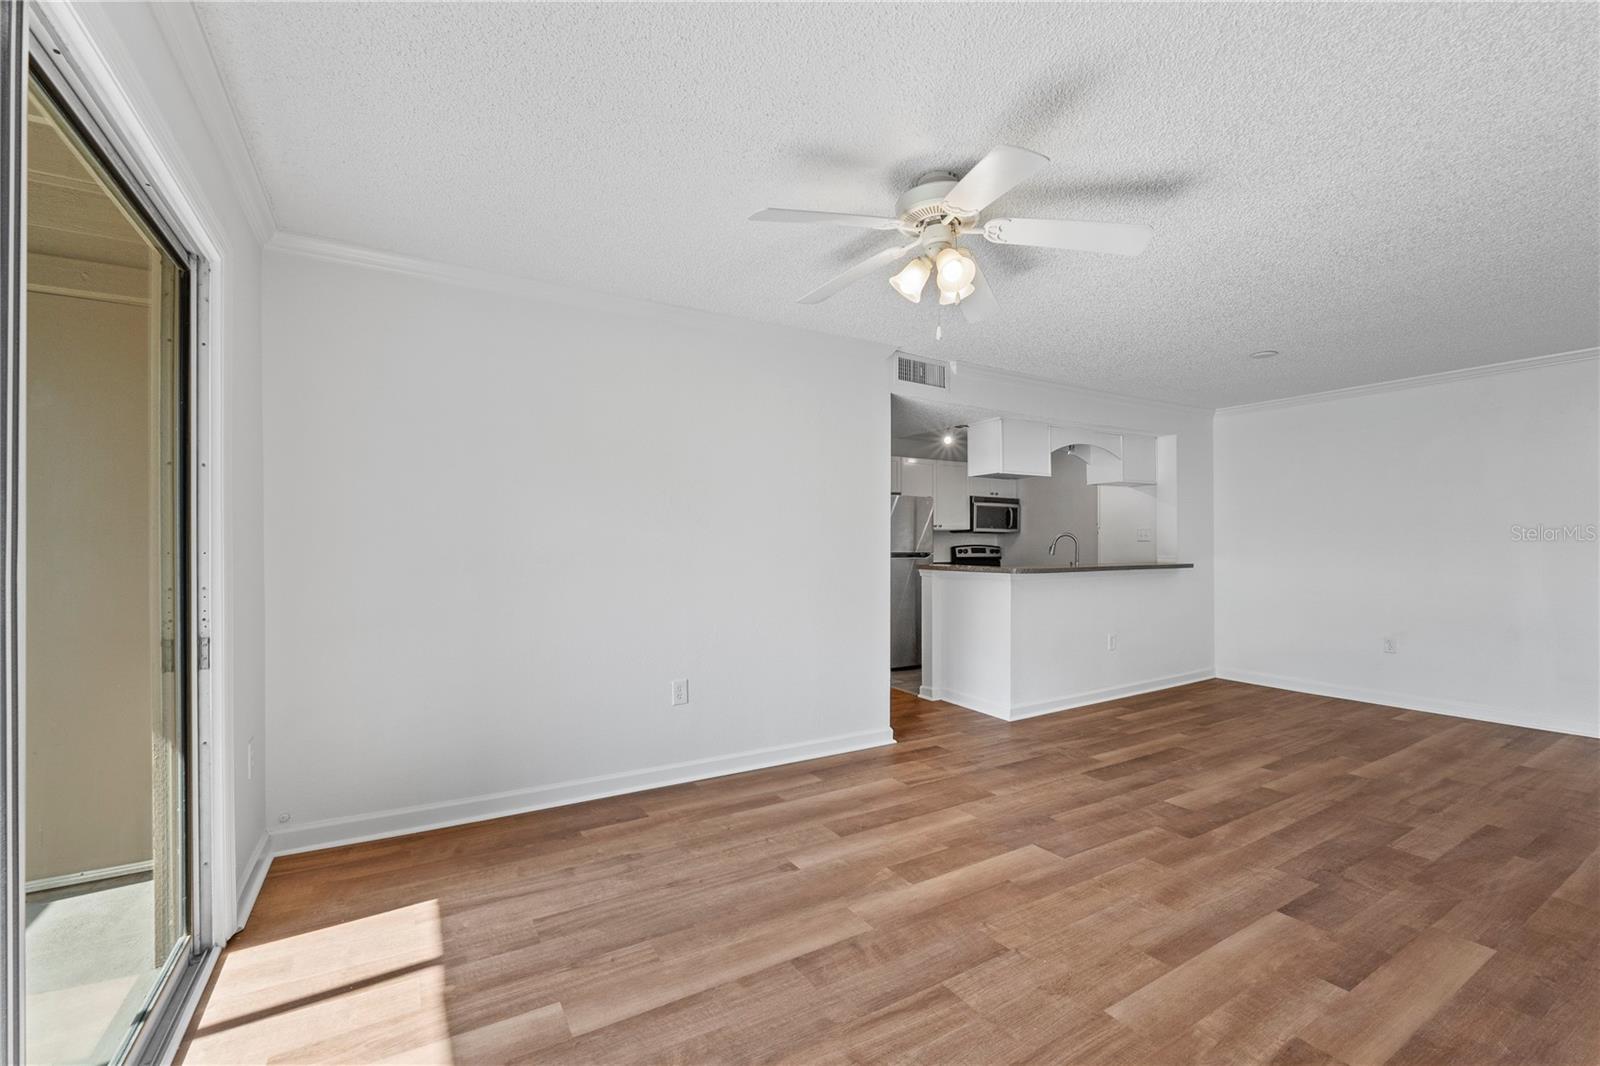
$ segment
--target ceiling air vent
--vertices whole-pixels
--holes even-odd
[[[898,380],[939,388],[946,388],[946,364],[916,358],[901,353],[898,357]]]

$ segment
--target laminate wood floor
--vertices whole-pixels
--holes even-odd
[[[276,860],[247,928],[228,946],[182,1051],[183,1062],[981,1063],[1584,1064],[1600,1059],[1600,742],[1225,682],[1211,681],[1014,724],[894,692],[896,746],[483,823]]]

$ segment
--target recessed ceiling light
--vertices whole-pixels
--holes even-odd
[[[954,443],[954,438],[952,434],[946,434],[942,439],[944,445],[950,445]]]
[[[1277,356],[1281,353],[1277,350],[1266,349],[1250,352],[1248,358],[1260,360],[1263,359],[1269,359]]]

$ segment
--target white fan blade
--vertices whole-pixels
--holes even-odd
[[[970,170],[946,195],[944,202],[961,213],[979,213],[1004,194],[1029,177],[1049,161],[1046,156],[1021,148],[1003,145],[993,149]]]
[[[1134,256],[1144,252],[1153,235],[1153,230],[1147,225],[1067,220],[1021,219],[1002,218],[989,220],[982,228],[982,235],[993,243],[1034,246]]]
[[[768,208],[753,214],[749,220],[754,221],[823,224],[830,224],[862,228],[887,230],[899,228],[901,222],[896,218],[892,218],[854,214],[788,209]]]
[[[800,298],[799,302],[808,304],[821,302],[851,284],[904,257],[920,245],[920,240],[903,246],[885,249],[864,260]]]
[[[998,302],[980,270],[973,277],[974,292],[960,301],[959,306],[967,322],[976,323],[989,318],[999,310]]]

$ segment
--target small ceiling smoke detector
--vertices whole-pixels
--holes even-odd
[[[1264,349],[1249,353],[1249,358],[1259,360],[1269,359],[1278,356],[1281,352],[1271,349]]]

